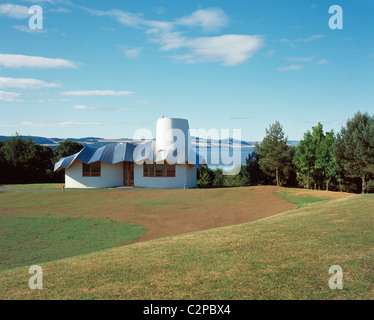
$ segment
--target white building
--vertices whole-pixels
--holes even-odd
[[[65,169],[65,188],[98,188],[122,186],[129,186],[153,188],[191,188],[196,187],[197,179],[197,168],[206,162],[190,147],[189,125],[186,119],[162,118],[157,120],[156,140],[137,145],[132,143],[121,143],[108,145],[101,148],[85,147],[79,152],[71,156],[63,158],[55,165],[55,171]]]

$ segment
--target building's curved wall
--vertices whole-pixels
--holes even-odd
[[[196,187],[196,167],[191,166],[187,165],[176,165],[176,177],[143,177],[143,165],[139,165],[135,164],[134,169],[134,187],[159,188],[184,188],[185,184],[187,188]]]
[[[165,155],[173,151],[177,148],[180,155],[180,161],[183,162],[188,159],[189,135],[189,125],[188,120],[184,119],[174,118],[161,118],[157,120],[156,129],[156,152],[164,152],[164,156]]]
[[[104,162],[101,162],[101,177],[82,177],[82,161],[77,160],[67,169],[65,169],[65,188],[101,188],[121,186],[123,185],[123,162],[115,164],[108,164]]]

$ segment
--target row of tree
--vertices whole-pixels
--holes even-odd
[[[267,129],[265,137],[261,143],[256,144],[255,150],[247,157],[246,162],[237,176],[222,176],[222,170],[218,169],[213,171],[205,168],[199,171],[198,187],[213,187],[275,184],[293,187],[299,187],[364,193],[374,190],[374,117],[366,113],[357,112],[353,118],[348,120],[346,124],[338,134],[332,132],[324,132],[321,123],[306,132],[297,147],[288,145],[286,136],[280,123],[276,122]]]
[[[13,183],[33,183],[56,182],[64,182],[64,177],[62,172],[53,172],[54,164],[61,158],[75,153],[81,150],[83,146],[75,142],[66,140],[58,145],[55,150],[47,146],[42,146],[35,143],[30,139],[24,139],[17,134],[7,141],[0,141],[0,184]]]

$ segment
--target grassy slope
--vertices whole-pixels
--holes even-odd
[[[356,195],[350,197],[316,203],[273,217],[254,222],[228,227],[170,237],[97,252],[91,254],[42,264],[44,275],[44,290],[28,290],[29,276],[25,267],[0,272],[0,298],[35,299],[43,298],[52,299],[96,299],[100,298],[143,299],[332,299],[374,299],[373,285],[374,279],[373,250],[374,236],[372,231],[373,217],[374,195]],[[330,276],[328,270],[330,265],[340,264],[344,273],[344,290],[330,290],[327,283]]]

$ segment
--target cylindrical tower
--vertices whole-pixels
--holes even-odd
[[[156,152],[159,154],[163,154],[165,159],[173,156],[176,157],[175,150],[177,147],[178,155],[178,162],[183,161],[187,161],[188,157],[189,137],[189,125],[188,120],[184,119],[174,118],[160,118],[157,120],[156,133]],[[181,159],[182,154],[184,159],[186,160]]]

